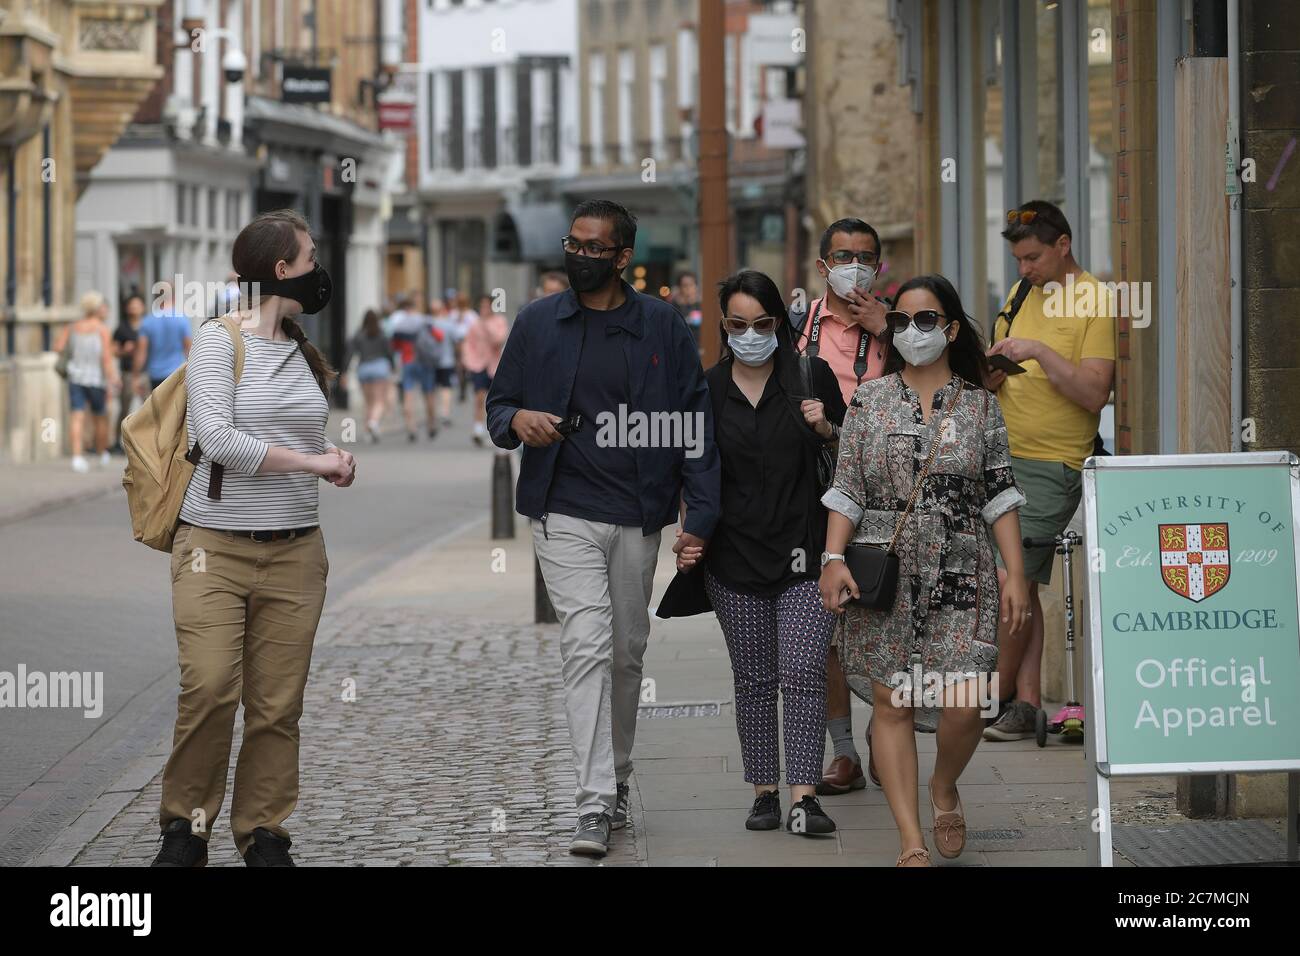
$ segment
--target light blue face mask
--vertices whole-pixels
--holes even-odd
[[[740,335],[728,332],[728,344],[737,359],[746,366],[760,366],[769,359],[776,349],[777,343],[775,331],[766,334],[757,332],[752,327]]]

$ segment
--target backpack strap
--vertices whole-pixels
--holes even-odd
[[[206,318],[204,324],[209,321],[215,321],[224,326],[231,337],[234,348],[234,383],[238,384],[242,376],[245,357],[245,349],[239,325],[228,315]],[[210,460],[210,474],[207,494],[210,500],[220,500],[224,471],[224,465]],[[203,453],[197,439],[192,449],[187,454],[185,458],[197,467]]]
[[[1007,322],[1007,336],[1010,335],[1011,324],[1031,290],[1033,286],[1027,280],[1021,279],[1016,286],[1011,301],[1005,310],[999,312],[995,319],[993,332],[996,337],[996,318],[1005,318]]]

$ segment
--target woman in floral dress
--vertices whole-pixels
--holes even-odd
[[[998,617],[1011,624],[1013,637],[1027,624],[1029,607],[1020,542],[1018,508],[1025,500],[1012,474],[1005,424],[997,399],[983,387],[986,366],[982,344],[952,285],[940,275],[928,275],[904,283],[887,317],[892,350],[886,376],[858,387],[844,422],[835,479],[822,501],[830,511],[820,587],[824,606],[840,614],[834,641],[845,671],[873,703],[873,746],[877,768],[900,835],[899,867],[931,865],[919,821],[915,725],[941,708],[934,773],[929,782],[935,846],[945,858],[957,857],[965,845],[965,818],[956,785],[982,734],[981,701],[996,670]],[[841,555],[850,543],[888,546],[933,448],[934,458],[893,546],[900,559],[897,595],[891,611],[879,611],[845,601],[859,593]],[[1007,580],[1000,596],[989,529],[1007,563]]]

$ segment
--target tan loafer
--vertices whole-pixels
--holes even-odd
[[[951,811],[941,811],[934,802],[931,778],[930,785],[933,827],[932,832],[934,843],[940,855],[947,859],[953,859],[960,855],[964,848],[966,840],[966,824],[963,805],[959,794],[956,808]]]
[[[927,849],[923,847],[918,847],[903,852],[898,858],[896,863],[896,867],[929,867],[932,865],[930,855]]]

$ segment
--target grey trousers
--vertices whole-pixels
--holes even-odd
[[[650,627],[648,610],[661,536],[660,532],[644,537],[640,528],[583,520],[551,512],[544,523],[533,521],[534,544],[549,596],[561,625],[561,656],[567,721],[570,733],[577,781],[575,796],[579,814],[613,811],[617,782],[624,782],[633,770],[631,758],[642,678],[642,664]]]

